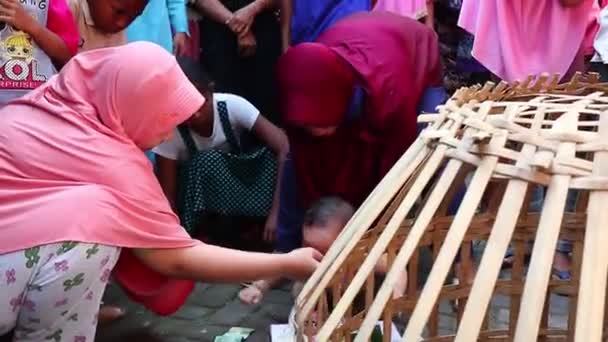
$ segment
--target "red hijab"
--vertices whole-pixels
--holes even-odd
[[[281,92],[281,108],[288,126],[340,126],[335,134],[324,138],[316,138],[298,129],[289,129],[298,183],[298,192],[305,206],[322,196],[333,195],[341,196],[356,205],[360,204],[413,141],[416,134],[416,107],[426,87],[441,84],[441,70],[437,37],[433,31],[415,20],[384,12],[368,12],[352,15],[340,21],[322,34],[315,43],[300,44],[287,51],[278,62],[278,79]],[[366,94],[363,116],[347,123],[345,117],[355,84],[361,85]]]

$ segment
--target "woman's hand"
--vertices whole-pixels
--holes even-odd
[[[179,32],[174,35],[173,42],[173,52],[175,56],[182,56],[186,54],[187,50],[188,36],[183,32]]]
[[[303,280],[309,277],[317,268],[323,256],[320,252],[312,248],[300,248],[302,249],[297,249],[285,255],[286,259],[284,273],[287,277],[296,280]]]
[[[252,3],[234,12],[232,16],[228,21],[227,25],[235,34],[240,35],[250,30],[256,17],[258,13],[257,8],[254,3]]]
[[[257,42],[254,35],[251,31],[247,31],[245,34],[239,35],[238,40],[238,47],[239,53],[241,57],[249,57],[253,56],[256,52],[257,46]]]
[[[39,24],[33,16],[25,10],[18,0],[0,0],[0,21],[4,22],[19,30],[23,31],[30,34],[38,27],[40,26]]]

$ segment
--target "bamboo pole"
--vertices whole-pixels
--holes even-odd
[[[413,312],[403,337],[401,341],[415,341],[421,337],[424,327],[437,300],[446,277],[449,272],[454,259],[469,225],[475,213],[485,189],[491,177],[498,162],[498,157],[492,156],[484,156],[475,172],[459,209],[451,225],[426,283],[423,289],[418,302]],[[503,130],[495,133],[490,142],[489,147],[502,148],[507,140],[507,132]]]
[[[608,202],[608,191],[596,191],[592,190],[589,199],[580,284],[576,317],[575,342],[600,341],[602,338],[605,309],[606,284],[608,268],[608,231],[606,227],[608,220],[608,210],[605,209]],[[594,153],[593,168],[593,176],[608,176],[608,151],[599,151]],[[599,143],[608,143],[608,110],[600,114],[599,137]]]
[[[406,266],[410,258],[417,247],[420,239],[449,189],[463,164],[460,160],[452,159],[448,163],[439,180],[409,233],[407,238],[398,253],[392,266],[388,272],[372,306],[369,309],[367,314],[355,339],[355,342],[362,342],[368,340],[372,333],[373,329],[392,293],[394,287],[398,280],[400,273]],[[479,113],[479,117],[483,119],[491,109],[491,105],[487,104]],[[465,133],[465,137],[470,137],[476,132],[470,128]],[[446,147],[443,145],[436,148]]]
[[[378,262],[403,221],[437,170],[438,170],[448,148],[446,145],[440,145],[435,150],[424,166],[419,176],[410,189],[374,245],[367,256],[347,288],[339,302],[328,319],[322,327],[317,336],[320,341],[326,340],[337,326],[347,309],[352,303],[359,290],[367,278],[372,274],[375,267]],[[455,135],[461,124],[459,119],[452,124],[449,131],[451,136]]]
[[[551,275],[552,265],[569,187],[571,175],[554,175],[549,185],[541,214],[526,280],[514,338],[514,342],[529,342],[537,339],[549,280]],[[577,132],[578,114],[572,106],[571,110],[557,119],[551,130],[562,132]],[[575,143],[563,142],[558,148],[557,156],[573,157],[575,150]]]
[[[306,283],[296,301],[297,307],[304,303],[296,318],[297,325],[302,326],[312,311],[316,302],[331,279],[360,239],[405,182],[430,152],[428,148],[419,136],[364,202],[361,207],[350,220],[338,238],[332,245],[316,270]],[[437,121],[431,125],[431,129],[438,129],[449,112],[445,109],[440,109]]]
[[[477,340],[486,313],[491,300],[503,260],[515,229],[528,187],[528,182],[517,179],[513,179],[509,181],[500,206],[477,273],[462,320],[458,329],[455,342],[467,342]],[[516,167],[530,169],[529,162],[537,147],[526,143],[522,148],[521,157],[516,163]],[[530,131],[534,132],[541,128],[545,113],[542,107],[535,114]]]

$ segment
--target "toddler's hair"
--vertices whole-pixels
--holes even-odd
[[[312,204],[310,208],[305,212],[303,223],[303,227],[308,227],[312,226],[319,227],[325,227],[329,221],[333,219],[340,219],[345,225],[350,219],[355,211],[352,205],[338,197],[323,197]]]
[[[213,82],[201,64],[188,57],[175,57],[180,67],[191,83],[193,83],[201,93],[213,92]]]

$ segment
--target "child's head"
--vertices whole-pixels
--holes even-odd
[[[123,30],[138,16],[142,13],[149,0],[86,0],[89,6],[90,14],[97,29],[102,32],[111,34],[119,32]]]
[[[302,228],[303,236],[303,247],[312,247],[325,254],[335,240],[354,213],[354,209],[348,202],[336,197],[326,197],[319,200],[312,205],[305,214]]]
[[[199,91],[204,97],[206,101],[199,111],[193,114],[193,116],[185,122],[192,129],[197,130],[198,126],[208,123],[213,117],[214,108],[213,101],[213,94],[214,84],[201,65],[192,59],[185,57],[177,57],[177,60],[181,68],[189,80]]]

